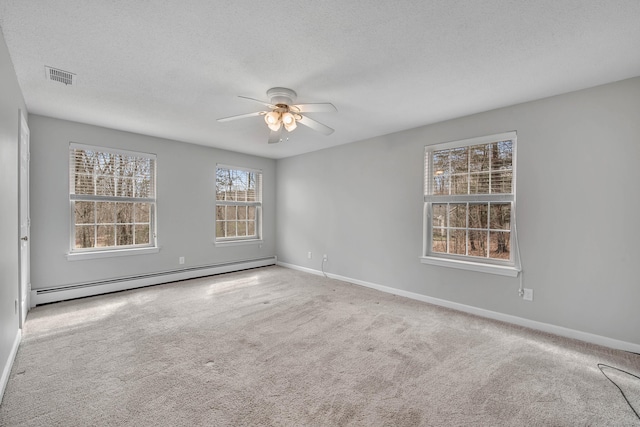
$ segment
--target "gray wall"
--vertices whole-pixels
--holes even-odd
[[[163,271],[271,256],[275,256],[275,160],[268,159],[200,146],[35,115],[30,115],[29,120],[31,135],[31,197],[32,239],[31,271],[32,290]],[[157,225],[159,253],[121,257],[68,261],[66,255],[69,249],[68,148],[70,141],[81,143],[157,154]],[[263,169],[263,244],[222,247],[214,247],[214,219],[215,171],[216,163]],[[187,259],[185,265],[179,265],[178,260],[181,255]]]
[[[640,280],[639,276],[640,244],[640,189],[640,77],[628,80],[445,122],[277,161],[278,261],[320,270],[322,253],[328,254],[327,272],[489,310],[629,342],[640,344]],[[517,295],[518,279],[421,264],[422,232],[423,151],[425,145],[509,131],[517,130],[517,219],[525,287],[534,289],[534,302],[525,302]],[[307,251],[313,251],[313,259],[307,260]]]
[[[18,206],[18,150],[19,110],[23,111],[26,117],[26,110],[24,101],[2,33],[0,31],[0,374],[7,362],[11,348],[19,329],[19,321],[14,306],[15,302],[18,298],[18,236],[19,231]]]

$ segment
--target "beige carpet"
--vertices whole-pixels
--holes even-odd
[[[256,426],[418,426],[489,426],[574,425],[631,426],[640,424],[620,393],[597,368],[599,361],[640,375],[640,356],[566,339],[472,316],[341,282],[278,267],[269,267],[37,307],[31,312],[0,410],[0,426],[223,426],[227,425]],[[620,384],[637,408],[640,404],[640,383],[610,369],[607,373]]]

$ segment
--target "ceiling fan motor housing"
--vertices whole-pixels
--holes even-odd
[[[275,105],[282,104],[288,105],[292,105],[295,100],[297,96],[296,92],[290,89],[286,88],[278,87],[268,89],[267,94],[269,98],[271,103]]]

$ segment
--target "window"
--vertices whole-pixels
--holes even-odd
[[[247,169],[221,165],[217,165],[216,172],[216,243],[246,241],[259,241],[261,237],[262,180],[262,172],[258,170]]]
[[[71,143],[69,151],[70,157],[70,179],[71,231],[71,254],[75,253],[152,248],[156,248],[155,223],[156,201],[155,179],[156,159],[155,155],[115,150]]]
[[[427,146],[425,152],[424,199],[425,221],[424,251],[422,261],[427,263],[516,276],[519,269],[515,248],[515,159],[516,137],[515,131],[503,134]]]

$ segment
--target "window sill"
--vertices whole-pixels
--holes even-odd
[[[125,256],[140,255],[154,253],[159,253],[159,247],[149,247],[147,248],[140,248],[124,249],[110,250],[86,252],[80,252],[70,253],[66,255],[68,261],[75,261],[91,259],[106,258]]]
[[[517,277],[520,271],[517,267],[507,266],[457,260],[428,256],[424,256],[420,258],[421,263],[445,267],[479,272],[512,277]]]
[[[214,241],[214,245],[217,247],[233,246],[257,244],[261,246],[263,242],[262,239],[248,239],[244,240],[232,240]]]

